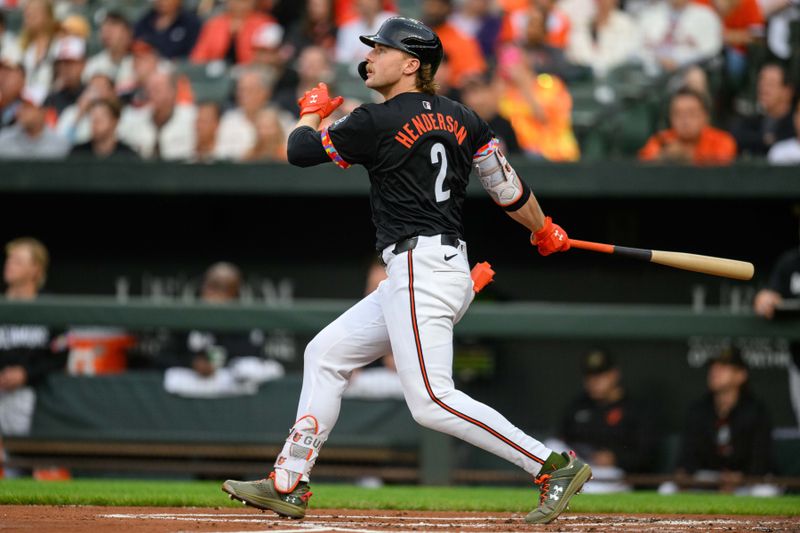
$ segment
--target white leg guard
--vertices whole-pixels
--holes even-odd
[[[275,475],[274,484],[277,491],[284,493],[291,493],[300,481],[307,481],[309,473],[315,462],[324,440],[319,434],[319,426],[316,418],[308,414],[300,418],[293,427],[275,464]]]

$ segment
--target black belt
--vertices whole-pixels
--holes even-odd
[[[418,240],[418,236],[413,236],[396,242],[392,252],[394,255],[398,255],[402,253],[413,249],[417,246]],[[458,237],[453,235],[441,234],[441,244],[447,246],[458,247],[460,243]],[[379,262],[385,266],[381,255],[379,253]]]

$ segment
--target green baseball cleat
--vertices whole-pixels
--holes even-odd
[[[249,482],[230,480],[225,481],[222,486],[222,491],[228,493],[231,499],[235,499],[253,507],[263,510],[271,510],[281,516],[299,519],[305,517],[308,501],[312,495],[307,482],[301,482],[289,493],[281,493],[274,487],[274,472],[268,478]]]
[[[590,466],[578,459],[572,451],[561,453],[568,461],[567,465],[551,472],[542,474],[536,477],[535,482],[539,487],[540,492],[539,505],[526,516],[525,522],[532,524],[547,524],[556,519],[568,506],[570,499],[582,489],[584,484],[593,476]]]

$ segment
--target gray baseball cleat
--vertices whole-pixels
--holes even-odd
[[[299,482],[294,490],[285,494],[278,491],[274,485],[274,471],[268,478],[249,482],[230,480],[225,481],[222,486],[222,490],[230,495],[230,498],[262,510],[271,510],[281,516],[299,519],[305,517],[308,501],[312,495],[306,482]]]
[[[561,453],[568,461],[567,465],[551,472],[542,474],[536,477],[535,482],[539,487],[540,492],[539,505],[526,516],[525,522],[532,524],[547,524],[556,519],[568,506],[570,499],[582,489],[584,484],[592,477],[591,467],[577,458],[573,451]]]

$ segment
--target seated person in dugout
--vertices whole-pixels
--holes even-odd
[[[66,365],[66,346],[62,341],[63,337],[57,337],[49,326],[33,324],[0,324],[0,464],[3,458],[2,436],[24,436],[30,432],[36,400],[35,387],[51,373],[63,371]],[[8,300],[34,300],[45,283],[50,254],[43,244],[36,239],[25,237],[10,241],[5,248],[6,255],[3,276],[6,287],[4,296]],[[20,473],[6,468],[5,477],[13,477]]]
[[[564,443],[589,460],[594,472],[594,482],[586,488],[599,492],[610,492],[630,489],[622,480],[626,472],[645,472],[651,469],[657,441],[657,434],[652,414],[625,390],[620,369],[606,351],[596,349],[584,354],[581,363],[583,390],[569,405],[563,414],[559,430],[559,437]]]
[[[772,452],[770,415],[763,403],[754,396],[749,387],[749,369],[739,350],[735,348],[723,348],[708,364],[707,389],[703,396],[691,405],[687,413],[682,439],[682,447],[678,462],[679,485],[683,475],[691,474],[698,478],[718,481],[720,490],[724,492],[751,492],[744,485],[748,476],[762,476],[771,472]],[[769,486],[757,485],[753,488],[768,490]]]
[[[255,393],[261,383],[283,377],[285,373],[281,363],[264,357],[266,336],[263,331],[255,329],[247,332],[206,331],[192,330],[186,336],[184,345],[174,348],[178,355],[176,363],[180,365],[165,370],[164,387],[168,392],[189,397],[220,397]],[[225,262],[217,262],[206,271],[201,290],[202,302],[214,304],[234,303],[239,299],[242,282],[241,272],[235,265]]]

